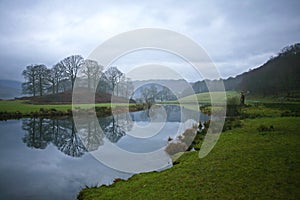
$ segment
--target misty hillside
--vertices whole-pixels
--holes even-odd
[[[3,86],[4,86],[17,89],[21,89],[22,83],[20,81],[8,80],[0,80],[0,85]]]
[[[149,88],[151,85],[155,85],[160,91],[161,87],[160,89],[161,86],[165,86],[170,89],[177,89],[173,91],[175,95],[180,97],[185,91],[188,86],[189,88],[189,83],[185,80],[184,79],[176,80],[171,80],[165,79],[167,80],[140,80],[134,81],[132,82],[135,89],[138,89],[139,87],[147,85]],[[135,92],[135,96],[140,96],[140,94],[141,90],[136,90]]]
[[[291,92],[300,90],[300,43],[284,48],[277,56],[273,57],[260,67],[244,73],[233,78],[231,77],[227,79],[223,80],[224,84],[226,90],[248,91],[252,94],[268,95],[272,95],[283,94],[290,95]],[[217,84],[218,80],[206,80],[206,83],[203,81],[199,81],[193,84],[193,88],[196,93],[207,92],[208,90],[206,84],[210,84],[212,87]]]
[[[280,54],[276,57],[272,58],[261,67],[244,74],[241,82],[239,85],[239,89],[244,90],[249,90],[256,93],[264,95],[276,95],[280,93],[285,93],[288,95],[293,91],[300,90],[300,44],[295,44],[295,45],[284,48]]]
[[[20,97],[22,95],[22,91],[21,87],[22,83],[18,81],[8,80],[0,80],[0,99],[12,99],[16,97]]]

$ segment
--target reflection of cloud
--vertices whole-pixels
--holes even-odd
[[[0,182],[1,198],[6,199],[23,199],[28,197],[30,199],[76,199],[76,196],[81,189],[86,185],[107,184],[111,183],[114,178],[128,178],[131,174],[122,173],[109,168],[105,166],[96,160],[91,155],[86,154],[79,159],[75,159],[64,154],[57,149],[54,145],[50,145],[44,150],[31,149],[25,146],[21,141],[22,133],[20,128],[21,124],[20,122],[15,126],[10,123],[1,125],[2,131],[0,145],[1,143],[1,151],[0,153],[2,161],[0,164],[1,177]],[[21,134],[15,134],[16,132]]]
[[[104,145],[99,148],[98,150],[91,152],[94,157],[102,162],[106,165],[114,169],[130,173],[135,173],[146,172],[150,171],[161,170],[172,166],[172,161],[170,157],[161,149],[152,152],[142,153],[132,153],[122,149],[111,143],[107,141],[105,141]]]

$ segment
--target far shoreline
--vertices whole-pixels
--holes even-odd
[[[5,120],[19,119],[26,118],[51,118],[62,117],[66,116],[71,117],[73,116],[73,112],[91,112],[95,108],[96,113],[98,117],[106,117],[112,115],[112,107],[115,107],[118,112],[124,112],[128,110],[131,112],[143,110],[147,107],[143,104],[123,103],[106,103],[84,104],[80,104],[72,110],[72,103],[62,103],[56,102],[56,104],[33,104],[25,100],[0,100],[0,121]]]

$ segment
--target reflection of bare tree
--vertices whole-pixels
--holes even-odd
[[[27,144],[28,147],[32,147],[36,148],[45,149],[50,142],[57,146],[59,150],[66,154],[74,157],[78,157],[83,155],[86,150],[76,133],[74,123],[72,119],[67,119],[61,120],[57,119],[53,120],[38,118],[32,118],[30,119],[24,119],[22,127],[26,132],[23,138],[23,142]]]
[[[88,117],[84,119],[79,127],[77,127],[79,131],[76,131],[74,122],[72,118],[64,119],[54,119],[32,118],[23,120],[22,128],[26,132],[22,140],[29,147],[34,148],[45,149],[49,143],[54,144],[59,150],[68,155],[75,157],[79,157],[83,155],[86,151],[92,151],[97,150],[99,146],[103,145],[103,137],[106,136],[111,142],[116,143],[120,138],[126,134],[124,130],[127,130],[125,125],[126,117],[130,117],[126,115],[121,118],[120,115],[117,120],[113,117],[100,118],[95,120],[91,119]],[[120,122],[121,125],[117,124]],[[120,120],[118,120],[120,116]]]
[[[100,125],[104,131],[105,136],[113,143],[119,142],[117,141],[126,134],[122,127],[118,125],[118,124],[114,117],[112,115],[111,117],[103,118],[99,121]]]
[[[151,121],[150,117],[153,119],[151,120],[158,119],[156,120],[163,119],[164,115],[165,115],[162,109],[164,109],[166,114],[166,118],[165,120],[169,122],[180,122],[181,120],[181,116],[182,114],[181,109],[185,109],[179,106],[167,105],[163,105],[165,106],[156,106],[155,108],[151,108],[151,110],[144,110],[136,112],[130,113],[130,115],[132,119],[132,121],[138,122],[141,121],[145,122],[149,122]],[[200,114],[195,111],[191,111],[193,113],[198,114]],[[186,114],[186,109],[185,112]]]
[[[97,150],[99,146],[103,145],[103,140],[104,135],[102,131],[96,121],[89,121],[88,124],[88,134],[84,143],[85,145],[89,152],[90,151]]]
[[[132,113],[131,112],[131,117],[133,121],[137,122],[141,121],[145,122],[147,122],[145,121],[150,122],[149,114],[149,110],[143,110],[141,111],[136,112]]]
[[[132,129],[133,125],[133,123],[129,112],[125,112],[115,115],[114,116],[115,119],[118,125],[125,131],[130,131]]]
[[[34,118],[32,119],[26,119],[23,121],[22,128],[29,134],[26,134],[23,138],[23,142],[27,144],[28,147],[38,148],[41,149],[45,149],[50,141],[51,141],[51,137],[50,139],[49,136],[44,134],[45,130],[49,127],[45,126],[46,122],[44,122],[44,119],[38,118],[39,119]]]
[[[68,155],[75,157],[79,157],[83,155],[86,151],[86,150],[80,139],[76,133],[75,128],[74,122],[71,118],[71,120],[64,121],[65,123],[65,127],[66,127],[65,131],[62,131],[60,135],[61,139],[60,142],[61,140],[60,146],[59,144],[58,149]]]
[[[82,117],[80,122],[79,124],[78,122],[76,127],[78,130],[79,135],[82,142],[88,151],[92,151],[97,150],[99,146],[103,145],[103,139],[104,135],[102,129],[100,128],[98,120],[88,115],[83,118]]]

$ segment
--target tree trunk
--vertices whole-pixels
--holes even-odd
[[[52,88],[52,94],[55,94],[55,85],[53,81]]]
[[[39,91],[41,97],[43,94],[42,80],[41,76],[39,79]]]
[[[58,93],[59,87],[59,83],[57,81],[56,88],[56,93]]]
[[[32,87],[33,92],[32,90],[32,92],[34,97],[36,96],[35,89],[35,75],[33,75],[32,84],[33,89]]]
[[[91,88],[91,78],[89,73],[88,75],[88,89],[90,92]]]
[[[71,88],[73,92],[74,85],[74,81],[72,77],[71,80]]]

